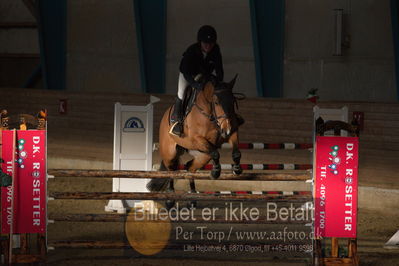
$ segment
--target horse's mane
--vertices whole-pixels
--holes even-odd
[[[204,85],[202,92],[203,92],[205,98],[209,101],[213,100],[212,99],[212,97],[215,91],[215,86],[212,81],[207,81]]]
[[[229,83],[218,81],[215,75],[211,75],[204,78],[203,81],[204,86],[203,89],[204,96],[208,101],[212,101],[212,96],[215,94],[218,98],[219,101],[228,117],[232,117],[234,113],[234,107],[236,103],[236,99],[233,93]]]

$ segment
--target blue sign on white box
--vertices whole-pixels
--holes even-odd
[[[145,128],[143,123],[142,120],[136,117],[130,117],[125,123],[123,130],[125,132],[145,132]]]

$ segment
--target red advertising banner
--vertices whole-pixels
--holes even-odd
[[[26,131],[17,131],[16,158],[15,168],[16,172],[14,183],[14,211],[12,216],[12,186],[4,187],[1,188],[2,197],[1,198],[1,233],[9,233],[10,229],[11,217],[13,221],[13,233],[44,233],[46,229],[46,134],[44,130],[28,130]],[[11,176],[12,172],[13,131],[2,131],[2,157],[3,161],[1,170]]]
[[[358,150],[359,146],[357,137],[321,137],[316,137],[315,187],[314,191],[315,195],[315,237],[341,237],[352,238],[356,237],[358,181]]]

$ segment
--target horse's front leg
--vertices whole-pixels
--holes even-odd
[[[213,149],[212,149],[210,153],[209,153],[212,159],[213,163],[213,167],[211,171],[211,178],[215,179],[219,178],[219,177],[221,173],[221,167],[219,159],[220,159],[220,155],[217,149],[215,148]]]
[[[221,167],[219,159],[220,159],[220,155],[216,147],[206,139],[202,137],[198,137],[192,142],[196,143],[196,148],[199,152],[199,154],[195,156],[194,160],[190,161],[187,165],[187,169],[190,171],[194,171],[203,167],[207,164],[211,158],[213,162],[213,168],[211,172],[211,178],[215,179],[219,177],[221,172]]]
[[[236,175],[240,175],[243,171],[240,165],[241,157],[241,153],[238,147],[239,140],[238,139],[238,133],[237,131],[233,133],[229,139],[229,143],[232,147],[232,158],[234,163],[232,169],[234,174]]]
[[[212,179],[216,179],[220,176],[221,172],[221,167],[219,159],[220,159],[220,155],[217,149],[215,148],[208,151],[210,152],[205,153],[201,152],[201,154],[197,156],[186,164],[186,169],[191,172],[195,172],[197,170],[202,168],[203,167],[212,159],[213,165],[211,172],[211,177]]]

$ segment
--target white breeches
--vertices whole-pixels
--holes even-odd
[[[181,100],[183,100],[184,94],[186,88],[189,84],[185,78],[184,79],[184,75],[180,72],[179,74],[178,87],[178,98]]]

